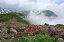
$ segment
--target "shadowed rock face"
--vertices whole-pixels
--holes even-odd
[[[58,16],[53,12],[49,10],[45,10],[39,13],[40,14],[44,13],[44,16],[51,17],[51,16],[56,17]]]

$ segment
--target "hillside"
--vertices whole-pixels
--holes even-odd
[[[57,42],[61,41],[59,42],[63,41],[64,42],[64,25],[62,24],[50,25],[46,23],[43,25],[34,25],[28,24],[30,23],[25,20],[24,20],[23,16],[24,17],[26,16],[21,13],[17,13],[13,12],[12,13],[0,14],[0,41],[3,42],[24,42],[22,41],[27,42],[38,42],[36,41],[41,42],[55,42],[53,41]],[[58,39],[59,39],[59,40],[58,41]]]
[[[0,14],[0,23],[8,22],[12,21],[11,22],[13,21],[14,23],[15,21],[21,23],[25,24],[29,24],[27,21],[20,17],[21,16],[25,16],[19,13],[11,12],[12,13]]]

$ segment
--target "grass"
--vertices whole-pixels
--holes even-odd
[[[5,42],[59,42],[56,38],[44,35],[39,34],[35,36],[24,37],[26,38],[17,37],[13,39],[8,40],[6,41],[7,40],[2,40],[3,42],[7,41]]]
[[[64,29],[64,26],[61,26],[58,28],[63,29]]]
[[[13,18],[17,19],[17,21],[25,24],[29,24],[29,22],[28,22],[19,16],[21,16],[21,15],[13,12],[5,14],[0,14],[0,22],[4,22],[8,21]],[[22,16],[23,16],[24,15],[22,15]]]

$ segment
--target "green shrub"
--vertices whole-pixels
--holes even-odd
[[[13,39],[7,40],[10,42],[59,42],[56,38],[44,35],[39,34],[35,36],[23,37],[25,38],[17,37]]]
[[[64,26],[61,26],[58,28],[63,29],[64,29]]]
[[[21,15],[18,14],[14,12],[10,12],[12,13],[2,14],[0,14],[0,22],[4,22],[8,21],[13,18],[17,19],[18,22],[21,22],[25,24],[29,24],[27,21],[20,17]],[[23,16],[23,15],[22,14],[22,16]]]

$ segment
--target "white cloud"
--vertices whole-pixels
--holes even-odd
[[[0,8],[1,6],[4,7],[6,6],[8,9],[8,5],[10,7],[16,7],[17,5],[17,8],[25,7],[29,8],[33,8],[34,7],[35,9],[36,5],[39,5],[41,8],[41,4],[43,6],[45,3],[45,6],[49,4],[57,4],[54,2],[63,2],[63,0],[0,0]]]
[[[28,16],[28,20],[33,24],[44,24],[45,22],[51,24],[55,24],[59,23],[64,24],[64,18],[63,20],[64,16],[64,0],[0,0],[0,7],[12,8],[17,9],[18,8],[19,9],[23,9],[21,8],[25,9],[23,8],[33,10],[39,10],[39,11],[43,10],[47,10],[47,9],[52,11],[59,16],[59,17],[54,20],[50,21],[48,18],[43,16],[44,15],[37,16],[35,13],[31,12],[30,13]]]
[[[6,4],[8,4],[11,5],[9,4],[13,5],[18,4],[18,1],[16,0],[4,0]]]

